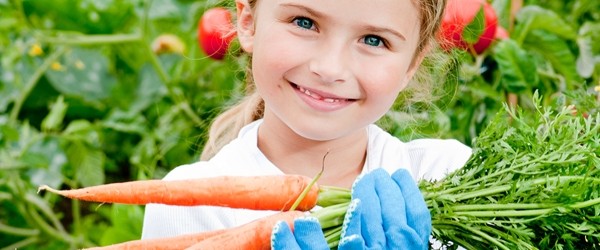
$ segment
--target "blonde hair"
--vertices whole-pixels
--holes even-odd
[[[211,125],[209,132],[208,139],[203,149],[200,159],[207,160],[211,158],[224,146],[231,141],[236,138],[241,128],[254,121],[262,118],[264,110],[264,102],[255,89],[250,67],[246,71],[246,96],[236,104],[217,116]],[[446,0],[413,0],[420,9],[420,37],[417,49],[415,53],[415,59],[420,53],[424,53],[431,49],[436,49],[435,37],[440,24],[446,2]],[[415,76],[415,80],[418,80],[419,84],[410,83],[403,96],[401,102],[405,105],[411,102],[423,101],[430,97],[432,88],[427,82],[426,76],[419,71]],[[257,0],[248,0],[249,5],[253,8],[255,8]]]

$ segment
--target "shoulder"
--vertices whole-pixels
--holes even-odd
[[[408,153],[411,159],[415,164],[420,166],[419,170],[421,179],[436,180],[443,178],[447,174],[460,168],[465,164],[472,154],[471,148],[457,140],[451,139],[418,139],[406,143]]]
[[[401,168],[409,170],[412,174],[415,180],[424,179],[435,180],[443,178],[445,175],[463,166],[471,155],[471,148],[456,140],[452,139],[420,139],[404,142],[385,131],[375,125],[369,126],[369,141],[368,164],[372,167],[382,167],[391,172]]]

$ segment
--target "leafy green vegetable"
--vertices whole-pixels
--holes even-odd
[[[537,112],[526,112],[505,107],[477,138],[473,146],[473,155],[463,168],[449,175],[439,182],[421,181],[420,186],[432,212],[434,237],[450,245],[461,245],[470,249],[482,249],[492,247],[498,249],[570,249],[600,247],[600,162],[600,113],[589,116],[573,115],[573,106],[550,107],[541,105],[541,99],[536,94],[533,101]]]

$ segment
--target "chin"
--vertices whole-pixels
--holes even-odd
[[[316,126],[314,127],[310,126],[308,127],[296,128],[292,128],[293,131],[300,136],[306,139],[314,141],[328,141],[336,139],[344,136],[345,134],[340,131],[333,128],[329,128],[325,129],[321,126]]]

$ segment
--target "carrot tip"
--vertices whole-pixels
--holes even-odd
[[[53,193],[57,193],[59,191],[57,190],[52,188],[47,185],[43,185],[39,187],[37,192],[38,194],[42,191],[49,191]]]

